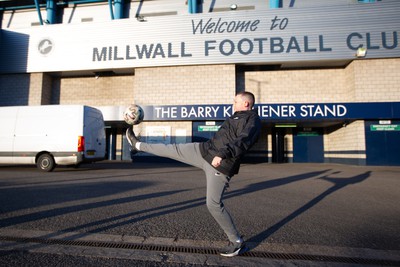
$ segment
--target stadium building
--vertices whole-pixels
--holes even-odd
[[[123,110],[131,103],[140,104],[145,109],[145,121],[134,128],[148,142],[180,143],[205,140],[211,136],[227,116],[232,113],[231,103],[236,92],[244,90],[255,93],[257,108],[263,122],[262,135],[247,159],[275,163],[300,162],[340,163],[362,165],[400,165],[400,0],[365,1],[347,0],[325,1],[303,0],[141,0],[75,0],[0,0],[0,106],[33,105],[83,104],[99,108],[103,113],[106,123],[108,160],[127,160],[131,158],[125,136],[126,125],[122,117]],[[140,160],[150,160],[149,155],[141,155]]]

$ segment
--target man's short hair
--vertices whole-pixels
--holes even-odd
[[[243,98],[250,103],[250,106],[253,107],[255,102],[255,97],[253,93],[245,91],[237,93],[237,95],[241,95],[242,99]]]

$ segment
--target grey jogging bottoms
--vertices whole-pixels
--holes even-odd
[[[200,168],[205,172],[207,185],[206,200],[207,207],[209,211],[228,237],[231,242],[234,242],[240,238],[240,236],[235,226],[229,213],[224,206],[222,199],[224,193],[229,183],[230,177],[220,173],[204,160],[200,152],[199,143],[173,144],[151,144],[140,142],[140,151],[147,152],[155,155],[172,159]]]

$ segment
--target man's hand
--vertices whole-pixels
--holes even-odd
[[[221,165],[222,158],[217,156],[216,155],[213,159],[212,164],[210,164],[214,167],[217,167]]]

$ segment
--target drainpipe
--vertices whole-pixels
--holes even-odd
[[[35,0],[35,5],[38,13],[40,25],[43,25],[43,21],[40,9],[40,4],[39,6],[38,0]]]
[[[196,13],[198,12],[197,5],[197,0],[188,0],[188,9],[189,13]]]
[[[55,24],[57,16],[56,17],[57,8],[55,0],[47,0],[46,6],[47,16],[47,22],[50,24]]]
[[[124,17],[124,0],[114,0],[114,8],[115,14],[114,12],[115,19],[123,19]]]
[[[280,8],[282,7],[282,1],[280,0],[269,0],[270,6],[271,9]]]

